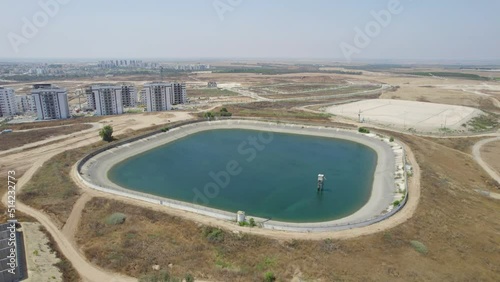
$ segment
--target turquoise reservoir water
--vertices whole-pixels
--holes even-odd
[[[354,142],[344,140],[300,135],[261,132],[248,130],[211,130],[194,134],[135,156],[115,165],[108,173],[109,179],[120,186],[133,190],[219,209],[231,212],[242,210],[253,216],[288,222],[317,222],[338,219],[353,213],[364,205],[370,197],[377,156],[371,148]],[[317,192],[317,173],[324,173],[327,179],[322,192]]]

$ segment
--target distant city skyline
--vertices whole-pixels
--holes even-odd
[[[457,63],[466,62],[498,63],[500,59],[500,17],[496,14],[500,9],[500,1],[481,0],[477,1],[451,0],[436,1],[424,0],[331,1],[327,0],[308,1],[290,0],[200,0],[166,1],[154,0],[138,1],[56,0],[16,1],[8,0],[0,2],[0,9],[4,12],[0,20],[0,58],[4,60],[51,59],[160,59],[174,61],[224,59],[278,59],[314,60],[327,59],[340,62],[372,61],[443,62]]]

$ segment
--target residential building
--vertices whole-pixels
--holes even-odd
[[[146,105],[146,88],[142,88],[140,92],[139,99],[139,103],[143,105]]]
[[[122,85],[121,87],[122,103],[123,107],[127,108],[130,107],[136,107],[137,97],[136,90],[135,86],[131,85]]]
[[[92,90],[92,87],[87,87],[89,88],[85,88],[85,92],[87,99],[87,109],[92,110],[96,110],[96,103],[94,94]]]
[[[15,96],[15,92],[13,89],[9,88],[0,87],[0,116],[3,117],[13,116],[16,115],[17,111],[17,106]]]
[[[172,84],[168,83],[158,82],[152,82],[154,83],[145,84],[144,87],[145,91],[146,109],[148,112],[163,111],[171,110],[172,106]]]
[[[16,95],[15,97],[17,105],[17,112],[20,113],[24,113],[33,111],[34,113],[34,105],[33,100],[31,95]]]
[[[172,92],[171,99],[171,104],[173,105],[182,104],[186,103],[187,97],[186,91],[186,87],[185,83],[171,83],[171,94]]]
[[[124,113],[123,109],[122,88],[121,86],[103,85],[96,86],[92,86],[86,90],[89,108],[96,110],[96,115],[102,116],[103,115],[115,115]]]
[[[35,105],[37,114],[39,120],[58,119],[64,119],[70,117],[67,93],[66,89],[60,88],[50,84],[34,84],[31,94]]]

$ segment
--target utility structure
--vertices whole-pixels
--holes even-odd
[[[317,191],[322,191],[323,189],[325,179],[326,181],[326,176],[325,178],[324,174],[318,174],[318,180]]]

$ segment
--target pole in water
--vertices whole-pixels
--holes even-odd
[[[318,174],[318,182],[317,191],[319,191],[323,190],[324,180],[326,180],[325,176],[323,175],[325,174]]]

